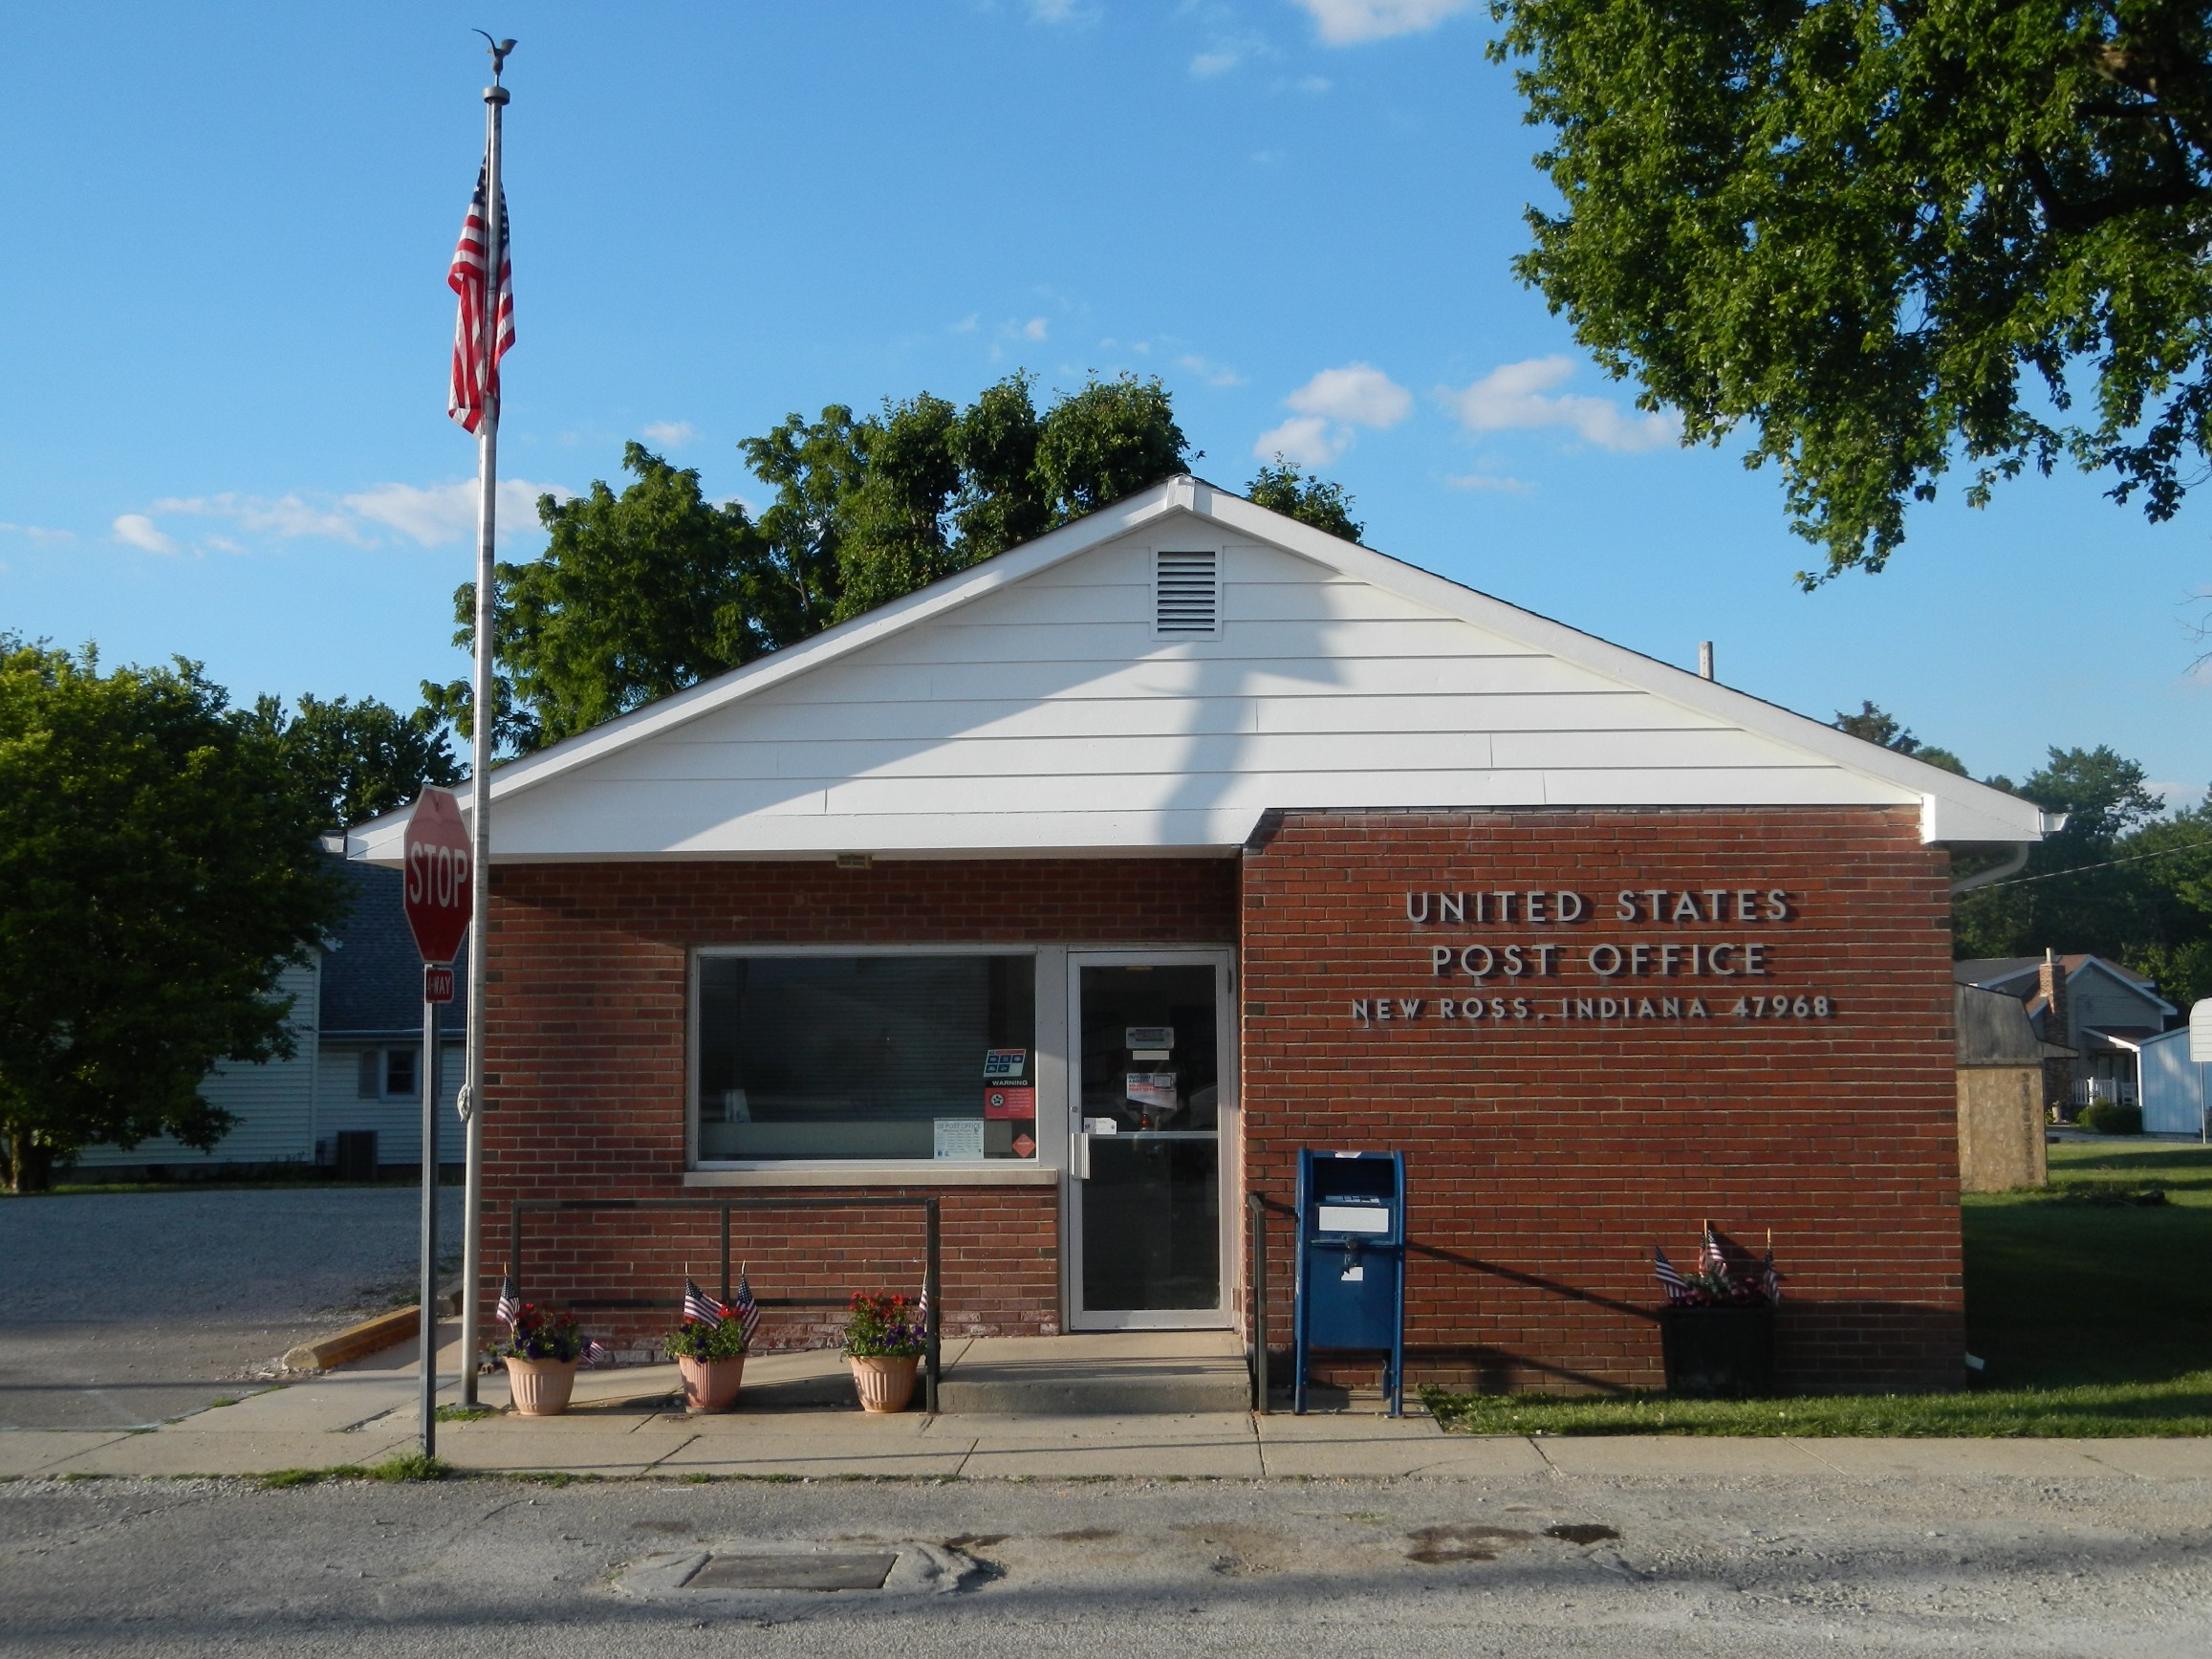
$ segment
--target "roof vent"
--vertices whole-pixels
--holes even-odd
[[[1216,550],[1197,551],[1155,551],[1154,635],[1162,638],[1204,638],[1217,636],[1221,630],[1220,553]]]

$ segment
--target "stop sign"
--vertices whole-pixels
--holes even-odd
[[[453,794],[426,784],[413,808],[403,835],[404,910],[423,960],[436,965],[452,962],[470,921],[472,906],[471,857],[468,836]]]

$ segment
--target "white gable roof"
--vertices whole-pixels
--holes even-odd
[[[1241,846],[1268,809],[1882,804],[1918,806],[1930,841],[2034,841],[2045,827],[2038,807],[1329,535],[1187,475],[1172,479],[877,611],[497,770],[493,844],[499,862],[575,859],[1224,850]],[[1212,639],[1156,638],[1152,577],[1158,553],[1205,550],[1221,557],[1222,626]],[[352,856],[396,862],[402,813],[364,825],[348,838]]]

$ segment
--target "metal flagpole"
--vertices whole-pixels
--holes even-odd
[[[419,1324],[419,1364],[420,1448],[424,1458],[435,1456],[435,1399],[438,1384],[436,1362],[438,1319],[435,1304],[436,1274],[436,1202],[439,1169],[437,1139],[440,1082],[438,1041],[438,1003],[429,998],[425,973],[423,1025],[423,1055],[416,1073],[421,1099],[422,1158],[422,1192]]]
[[[505,223],[502,185],[502,115],[510,95],[499,82],[504,61],[515,41],[493,42],[494,83],[482,94],[487,107],[486,171],[487,264],[481,373],[485,404],[478,430],[480,469],[471,715],[471,850],[472,921],[467,939],[467,993],[464,1102],[465,1140],[462,1405],[476,1405],[480,1305],[486,1007],[485,1003],[490,892],[489,778],[496,737],[493,683],[497,436],[500,399],[491,390],[498,360]]]

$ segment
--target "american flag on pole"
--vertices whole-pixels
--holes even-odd
[[[723,1321],[725,1310],[714,1299],[707,1297],[692,1279],[687,1277],[683,1302],[683,1318],[703,1323],[711,1329],[719,1328]]]
[[[1687,1294],[1688,1287],[1686,1279],[1671,1262],[1662,1249],[1655,1245],[1654,1255],[1655,1274],[1663,1286],[1670,1300],[1681,1299]]]
[[[738,1321],[748,1347],[761,1316],[761,1309],[751,1290],[748,1274],[742,1268],[734,1298],[728,1311]]]
[[[1724,1283],[1730,1278],[1727,1261],[1717,1235],[1709,1221],[1705,1224],[1700,1250],[1698,1270],[1701,1276],[1717,1276]]]
[[[504,1276],[500,1293],[495,1308],[495,1318],[512,1327],[517,1320],[521,1307],[519,1288],[510,1273]]]
[[[489,218],[487,209],[487,165],[480,173],[448,273],[448,284],[459,297],[447,413],[469,432],[476,432],[488,408],[495,409],[499,394],[499,360],[514,342],[513,305],[507,210],[502,187],[498,211],[499,266],[495,316],[496,336],[487,353],[488,307],[486,297]]]
[[[1781,1277],[1776,1267],[1772,1249],[1770,1244],[1767,1251],[1761,1274],[1761,1286],[1763,1293],[1770,1302],[1779,1303],[1782,1299]]]
[[[581,1357],[585,1364],[597,1364],[613,1359],[612,1352],[596,1340],[587,1338],[584,1344]]]

